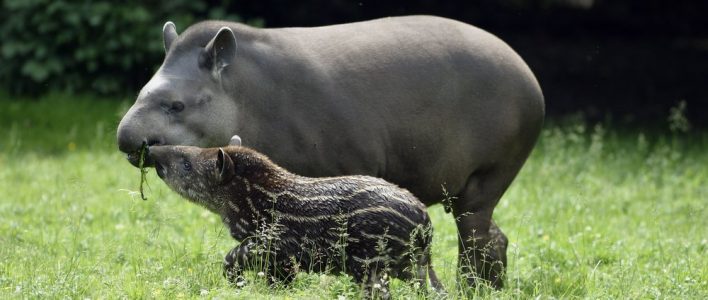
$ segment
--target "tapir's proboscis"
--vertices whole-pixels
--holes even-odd
[[[163,28],[166,56],[162,65],[140,92],[135,103],[121,120],[117,134],[119,147],[133,165],[137,165],[142,144],[213,147],[227,144],[232,136],[238,134],[246,145],[267,155],[275,162],[296,173],[312,177],[361,174],[380,177],[406,188],[428,205],[444,202],[443,186],[448,194],[448,209],[452,211],[459,233],[460,273],[473,284],[476,277],[486,279],[495,287],[502,288],[508,240],[492,220],[492,213],[499,200],[521,168],[537,140],[544,119],[544,100],[539,84],[525,62],[505,43],[490,33],[464,23],[433,16],[408,16],[313,28],[260,29],[237,23],[210,21],[194,24],[179,35],[173,23],[167,22]]]

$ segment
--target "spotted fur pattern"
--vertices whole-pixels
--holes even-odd
[[[261,266],[272,279],[289,282],[298,270],[344,272],[352,275],[354,279],[370,288],[378,283],[385,290],[387,281],[382,279],[384,274],[403,279],[425,280],[426,270],[434,287],[440,286],[431,269],[429,254],[432,228],[425,205],[408,191],[381,179],[365,176],[354,176],[323,178],[308,178],[293,174],[276,165],[263,155],[251,149],[236,146],[206,149],[182,146],[159,146],[150,148],[151,158],[155,160],[158,173],[169,186],[183,196],[219,214],[233,237],[242,243],[225,257],[225,273],[230,280],[236,281],[242,270]],[[260,258],[260,263],[253,262]]]

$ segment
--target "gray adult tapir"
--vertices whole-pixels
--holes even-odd
[[[470,25],[444,18],[428,16],[408,16],[313,28],[259,29],[236,23],[213,21],[197,23],[178,35],[173,23],[167,22],[163,28],[166,56],[162,65],[140,92],[136,101],[120,122],[117,134],[119,147],[134,166],[138,162],[137,152],[142,143],[178,145],[219,146],[227,144],[233,135],[238,134],[246,145],[266,154],[277,163],[295,173],[308,176],[327,176],[358,174],[378,176],[408,189],[428,205],[443,202],[443,186],[449,194],[449,208],[455,218],[459,234],[460,271],[474,284],[474,278],[483,278],[501,288],[508,240],[491,219],[495,206],[522,166],[537,140],[544,117],[544,99],[538,83],[528,66],[508,45],[493,35]]]

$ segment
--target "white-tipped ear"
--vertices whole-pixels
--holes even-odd
[[[163,29],[163,41],[166,54],[167,53],[175,39],[178,37],[175,24],[170,21],[168,21],[164,24]]]
[[[241,146],[242,144],[242,142],[241,138],[237,135],[235,135],[230,139],[229,146]]]
[[[205,50],[201,58],[200,63],[203,67],[211,69],[213,75],[217,78],[219,78],[221,71],[231,63],[235,57],[237,44],[235,35],[229,27],[221,27],[212,40],[206,45]]]

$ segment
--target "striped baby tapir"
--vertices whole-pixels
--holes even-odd
[[[294,174],[278,166],[261,153],[240,145],[240,140],[234,139],[231,145],[221,148],[202,148],[187,146],[151,146],[148,151],[148,159],[153,161],[158,175],[177,193],[221,216],[232,237],[241,243],[227,254],[224,260],[224,273],[228,280],[240,287],[244,283],[243,270],[254,270],[267,277],[270,282],[290,283],[299,271],[316,272],[347,273],[362,286],[364,297],[389,297],[388,284],[391,277],[410,281],[425,288],[428,277],[432,288],[440,293],[444,291],[432,268],[430,256],[432,229],[425,205],[408,191],[382,179],[365,176],[351,176],[320,178],[309,178]]]

